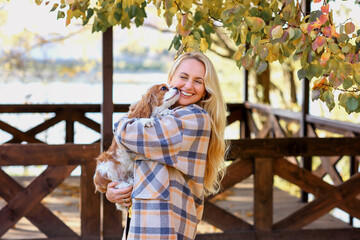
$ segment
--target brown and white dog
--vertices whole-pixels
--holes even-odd
[[[133,170],[135,154],[129,153],[126,150],[121,144],[117,142],[116,137],[114,137],[111,145],[108,150],[104,152],[96,158],[97,162],[96,170],[93,179],[96,190],[100,192],[105,193],[107,189],[107,184],[111,182],[119,182],[116,186],[116,188],[121,188],[133,185]],[[179,99],[180,94],[178,88],[171,88],[164,84],[159,84],[151,87],[144,96],[143,95],[141,100],[130,106],[128,114],[128,118],[140,118],[139,120],[144,126],[149,127],[153,126],[155,124],[154,119],[155,116],[163,116],[171,113],[170,107]],[[121,210],[123,209],[121,205],[116,203],[117,210]]]

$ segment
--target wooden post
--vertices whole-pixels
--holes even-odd
[[[254,181],[254,223],[255,231],[271,231],[273,223],[273,159],[267,158],[255,158]]]
[[[113,100],[113,32],[112,28],[108,28],[108,30],[103,33],[103,40],[102,44],[103,48],[103,57],[102,55],[103,63],[103,101],[101,106],[102,114],[101,135],[102,133],[101,144],[101,152],[108,149],[111,144],[113,136],[113,124],[112,119],[114,107]],[[103,208],[102,221],[102,230],[104,239],[121,238],[123,230],[122,223],[122,216],[121,211],[117,211],[114,203],[109,202],[103,194],[102,197],[102,204]]]
[[[68,143],[74,143],[74,121],[70,120],[66,120],[66,131],[65,142]]]
[[[308,136],[307,129],[307,122],[306,118],[309,113],[309,80],[305,77],[302,81],[302,107],[300,123],[300,137],[306,137]],[[310,157],[302,157],[303,167],[305,169],[311,171],[312,169],[312,158]],[[307,0],[302,1],[302,10],[307,14],[311,13],[310,12],[310,7],[311,1]],[[304,202],[308,202],[308,193],[302,190],[301,193],[301,201]]]
[[[358,172],[359,163],[358,162],[355,156],[351,156],[350,159],[350,177],[354,175],[354,174]],[[349,223],[352,227],[354,225],[353,216],[352,217],[349,213]]]
[[[243,111],[243,121],[240,122],[240,138],[242,139],[246,138],[250,138],[250,131],[248,123],[247,110],[244,106]],[[248,100],[248,88],[249,88],[248,84],[249,72],[246,70],[244,70],[244,86],[243,90],[244,98],[244,102],[245,104]]]
[[[100,212],[100,199],[98,194],[94,194],[95,190],[93,182],[93,176],[96,166],[94,159],[93,164],[82,165],[81,168],[80,189],[81,191],[81,206],[80,210],[81,218],[81,239],[100,239],[100,233],[101,233],[100,229],[101,225]]]

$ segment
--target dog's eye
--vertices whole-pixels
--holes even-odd
[[[169,89],[167,87],[163,86],[161,87],[161,91],[167,91]]]

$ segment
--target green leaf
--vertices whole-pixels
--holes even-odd
[[[300,80],[304,79],[306,76],[306,70],[302,68],[303,69],[298,70],[297,75],[299,79]]]
[[[360,73],[356,72],[355,72],[354,76],[354,80],[355,82],[358,86],[359,88],[360,86]]]
[[[268,21],[272,19],[272,16],[273,12],[269,7],[265,7],[261,12],[261,16],[263,20]]]
[[[325,93],[324,91],[323,98],[323,99],[327,106],[330,112],[334,107],[335,105],[334,99],[334,96],[332,92],[330,91],[326,91]]]
[[[353,86],[353,82],[354,83],[352,78],[348,77],[344,80],[343,84],[343,88],[346,89],[347,89]]]
[[[172,20],[173,16],[174,16],[170,10],[166,10],[163,15],[165,19],[167,25],[169,28],[172,24]]]
[[[268,66],[267,62],[263,61],[261,61],[256,71],[257,74],[259,75],[264,72],[267,68]]]
[[[120,21],[122,16],[121,11],[120,13],[116,11],[114,13],[114,18],[118,21]]]
[[[86,18],[89,19],[91,18],[94,12],[94,10],[90,8],[88,8],[87,11]]]
[[[65,13],[62,11],[58,11],[57,15],[57,19],[64,18],[65,17]]]
[[[53,5],[53,6],[51,10],[49,11],[51,12],[55,11],[59,5],[60,4],[56,3],[54,4]]]
[[[196,11],[194,16],[194,20],[197,22],[199,22],[202,18],[202,13],[200,11]]]
[[[292,40],[296,40],[300,38],[302,36],[302,32],[301,29],[297,28],[295,28],[294,31],[294,35],[292,39]]]
[[[314,11],[310,13],[309,22],[313,22],[318,20],[317,19],[322,15],[322,12],[319,10],[315,11]]]
[[[314,101],[320,98],[321,92],[322,92],[321,89],[318,88],[311,91],[311,97],[312,101]]]
[[[263,29],[266,24],[265,24],[264,20],[258,17],[245,17],[245,21],[246,23],[250,28],[251,32],[258,32],[262,29]]]
[[[359,103],[358,99],[354,96],[353,96],[346,98],[346,111],[349,113],[353,112],[359,107]]]

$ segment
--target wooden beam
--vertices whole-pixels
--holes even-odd
[[[229,158],[234,159],[244,157],[272,157],[295,156],[337,156],[340,152],[344,155],[355,156],[359,156],[358,146],[359,138],[349,138],[293,138],[271,139],[250,139],[232,140],[230,149]]]
[[[38,203],[24,216],[33,224],[43,233],[48,237],[79,237],[74,231],[61,221],[57,216],[53,214],[50,210],[40,203]],[[2,186],[7,186],[0,188],[0,196],[8,202],[19,193],[25,189],[22,186],[0,169],[0,182]]]
[[[95,194],[95,188],[93,182],[93,176],[95,171],[96,165],[95,159],[92,164],[89,164],[81,166],[81,180],[80,184],[81,202],[80,201],[81,206],[80,210],[81,226],[81,238],[86,239],[92,238],[96,239],[100,239],[101,232],[100,209],[100,194]]]
[[[332,209],[338,205],[339,203],[343,203],[348,201],[355,197],[360,191],[360,173],[357,173],[350,178],[350,179],[339,186],[335,188],[331,191],[317,198],[310,203],[309,203],[304,207],[301,208],[289,216],[283,219],[274,225],[274,229],[282,230],[285,229],[299,229],[305,226],[319,218],[327,213]]]
[[[39,203],[42,199],[55,189],[65,178],[69,176],[76,166],[55,166],[57,167],[48,166],[48,168],[34,180],[30,184],[27,188],[23,190],[10,200],[6,206],[1,209],[0,214],[0,237],[4,234],[17,222],[25,215],[32,211]]]
[[[99,144],[70,144],[58,145],[36,144],[4,144],[0,146],[0,166],[8,166],[23,165],[23,166],[32,165],[83,165],[89,162],[93,161],[93,159],[99,155],[100,149]]]
[[[269,231],[258,232],[252,231],[234,231],[221,233],[203,234],[198,234],[194,240],[237,240],[241,239],[252,240],[302,240],[306,239],[327,240],[332,239],[351,240],[360,239],[360,228],[347,228],[345,229],[307,229],[295,230],[273,231],[269,232]]]
[[[101,152],[107,150],[111,144],[113,137],[113,125],[112,118],[114,109],[113,100],[113,31],[112,27],[106,30],[103,34],[102,43],[102,55],[103,63],[102,67],[103,71],[103,90],[102,88],[103,99],[101,107],[102,114],[101,135],[102,135],[101,142]],[[123,231],[122,220],[122,211],[116,211],[115,208],[114,203],[110,203],[103,195],[102,197],[103,210],[102,221],[102,227],[103,235],[104,239],[110,239],[116,237],[120,237]]]
[[[251,225],[245,221],[235,216],[223,209],[208,201],[205,201],[204,206],[203,220],[211,224],[224,231],[241,230],[250,230],[252,229],[252,225]]]
[[[218,194],[219,194],[234,186],[236,183],[240,182],[249,177],[253,174],[253,168],[254,164],[252,159],[238,159],[233,162],[227,167],[225,176],[224,177],[221,182],[221,188]],[[211,195],[207,197],[208,200],[212,198],[217,195]]]
[[[272,167],[273,160],[268,158],[255,158],[254,183],[254,226],[256,231],[271,231],[272,227],[273,215],[273,165]]]
[[[331,191],[334,191],[335,187],[325,182],[321,179],[314,175],[310,172],[293,164],[289,163],[286,159],[279,158],[274,160],[274,173],[280,177],[290,182],[295,184],[305,191],[313,194],[314,196],[319,197],[326,194]],[[339,202],[337,206],[344,211],[360,219],[360,200],[355,198],[346,202]]]

